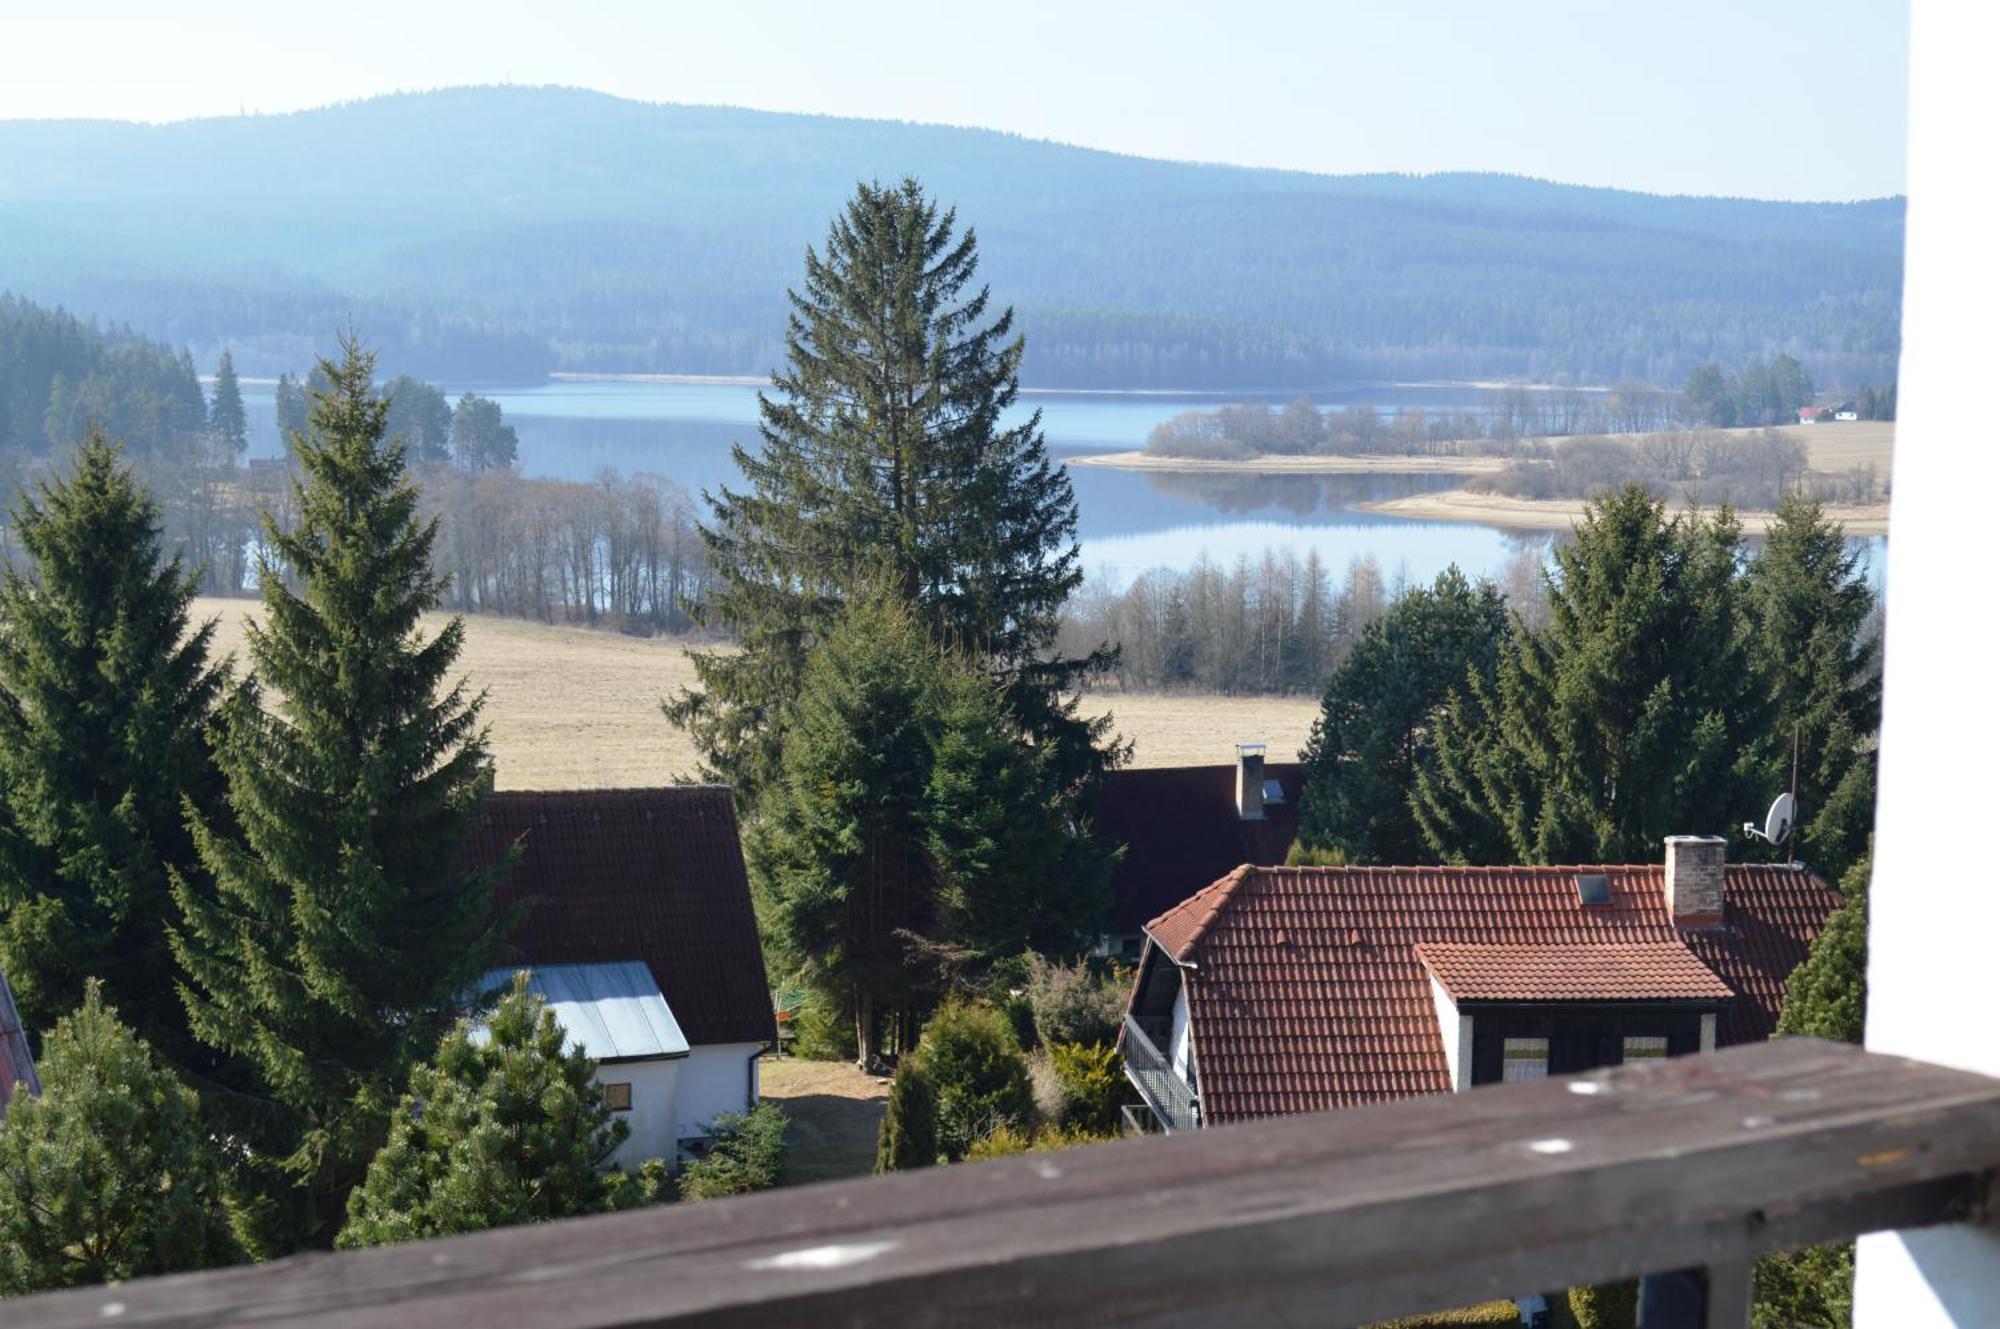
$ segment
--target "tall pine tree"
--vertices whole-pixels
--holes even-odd
[[[219,755],[238,832],[195,813],[197,847],[215,889],[187,877],[175,882],[184,921],[174,945],[191,979],[184,994],[198,1036],[255,1064],[262,1091],[279,1111],[277,1137],[258,1141],[262,1153],[279,1152],[295,1189],[294,1240],[328,1241],[383,1135],[411,1065],[430,1051],[485,965],[495,939],[491,893],[506,864],[468,873],[457,866],[461,847],[492,777],[478,699],[448,679],[464,640],[460,619],[426,637],[419,616],[437,603],[443,582],[430,563],[436,523],[421,521],[400,444],[384,439],[386,403],[372,392],[373,358],[347,339],[340,364],[322,363],[330,388],[314,397],[309,433],[299,440],[298,526],[282,531],[267,520],[259,581],[265,620],[248,631],[254,682],[225,703]],[[275,694],[271,711],[258,705],[263,688]]]
[[[1670,833],[1713,833],[1740,822],[1770,715],[1754,673],[1737,577],[1739,532],[1731,513],[1666,515],[1664,504],[1634,485],[1591,503],[1570,544],[1556,549],[1546,627],[1534,632],[1519,624],[1502,650],[1492,686],[1472,678],[1437,715],[1435,763],[1419,772],[1414,809],[1427,842],[1445,861],[1550,863],[1651,861]]]
[[[989,318],[990,292],[975,287],[976,237],[907,179],[897,186],[862,185],[832,226],[823,251],[807,250],[804,289],[791,293],[786,369],[775,375],[776,394],[760,395],[762,448],[734,450],[747,486],[712,496],[713,521],[703,532],[716,582],[702,610],[707,622],[731,631],[738,649],[694,656],[700,686],[668,701],[668,715],[690,731],[708,768],[752,800],[776,777],[780,743],[808,649],[861,585],[883,581],[913,607],[933,636],[986,663],[1007,685],[1009,702],[1025,732],[1054,748],[1065,771],[1078,782],[1106,765],[1105,725],[1078,716],[1071,688],[1109,658],[1063,659],[1052,653],[1060,608],[1082,579],[1075,536],[1077,511],[1068,476],[1048,459],[1038,414],[1008,427],[1000,417],[1016,401],[1022,346],[1009,309]]]
[[[224,350],[219,361],[208,411],[208,431],[227,446],[234,455],[241,456],[247,449],[247,423],[242,396],[230,353]]]
[[[13,528],[29,566],[0,578],[0,957],[29,1029],[41,1030],[82,1001],[87,977],[102,977],[107,997],[132,1016],[143,1038],[179,1066],[198,1059],[175,988],[178,973],[165,933],[175,915],[168,874],[197,862],[182,801],[211,818],[220,806],[220,783],[204,732],[227,677],[207,660],[214,623],[189,628],[198,575],[161,556],[160,512],[113,444],[93,433],[76,453],[70,474],[17,506]]]
[[[1881,700],[1880,642],[1868,629],[1877,598],[1858,569],[1860,556],[1815,499],[1795,494],[1782,500],[1766,542],[1751,560],[1744,585],[1753,632],[1751,657],[1768,693],[1772,719],[1758,768],[1767,794],[1788,787],[1795,729],[1798,739],[1801,821],[1795,851],[1834,880],[1862,856],[1874,821],[1874,741],[1879,728]]]
[[[1418,769],[1431,759],[1433,711],[1466,684],[1468,669],[1490,685],[1507,624],[1504,600],[1490,583],[1474,585],[1454,566],[1428,587],[1415,587],[1397,598],[1384,616],[1369,625],[1327,683],[1320,711],[1304,752],[1305,785],[1301,800],[1299,840],[1309,850],[1338,851],[1346,862],[1384,864],[1421,862],[1432,856],[1409,807]]]

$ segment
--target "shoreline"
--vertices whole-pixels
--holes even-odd
[[[1587,499],[1525,499],[1456,489],[1430,494],[1367,502],[1357,505],[1363,510],[1416,521],[1439,521],[1488,525],[1505,529],[1560,532],[1569,530],[1582,517]],[[1862,505],[1829,503],[1823,507],[1827,516],[1841,524],[1848,536],[1887,536],[1890,509],[1887,503]],[[1736,513],[1746,535],[1765,535],[1776,517],[1772,512],[1740,511]]]
[[[1226,404],[1291,396],[1315,397],[1371,389],[1458,390],[1497,391],[1513,388],[1540,393],[1568,391],[1596,394],[1612,393],[1613,388],[1598,386],[1571,387],[1538,383],[1513,383],[1496,380],[1432,380],[1415,382],[1366,382],[1310,389],[1082,388],[1021,386],[1018,393],[1024,397],[1210,399]],[[549,371],[547,379],[553,382],[616,382],[706,386],[771,387],[768,376],[669,372]],[[273,383],[277,380],[242,378],[243,382]]]
[[[1237,459],[1208,459],[1160,456],[1136,450],[1070,456],[1063,459],[1065,465],[1160,473],[1206,474],[1279,474],[1294,475],[1417,474],[1480,475],[1498,472],[1507,464],[1506,458],[1477,456],[1328,455],[1266,455]]]

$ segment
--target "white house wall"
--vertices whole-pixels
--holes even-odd
[[[1455,1091],[1469,1088],[1473,1057],[1473,1020],[1463,1015],[1438,980],[1433,976],[1430,983],[1439,1034],[1448,1066],[1452,1086]]]
[[[614,1114],[631,1132],[614,1157],[617,1164],[630,1171],[649,1158],[659,1158],[671,1165],[676,1156],[678,1104],[684,1059],[664,1059],[600,1064],[595,1077],[600,1084],[625,1083],[631,1086],[631,1110]]]
[[[1185,1083],[1191,1080],[1188,1071],[1192,1056],[1190,1029],[1190,1012],[1185,981],[1176,993],[1172,1014],[1170,1042],[1168,1052],[1169,1063]]]
[[[755,1105],[757,1090],[757,1060],[763,1045],[758,1043],[696,1045],[682,1064],[677,1126],[681,1139],[705,1135],[707,1124],[720,1112],[742,1113]]]

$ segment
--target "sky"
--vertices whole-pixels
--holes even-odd
[[[1662,192],[1837,201],[1903,192],[1909,15],[1904,0],[1192,0],[1022,0],[978,5],[892,0],[649,0],[344,1],[338,6],[206,0],[167,6],[156,0],[0,0],[0,118],[87,117],[154,121],[295,110],[382,93],[478,83],[563,84],[634,98],[975,126],[1148,156],[1329,172],[1481,170]]]

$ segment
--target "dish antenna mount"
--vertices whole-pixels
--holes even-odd
[[[1792,785],[1791,791],[1779,794],[1772,804],[1761,829],[1756,824],[1745,822],[1742,829],[1745,835],[1776,846],[1784,844],[1795,830],[1797,817],[1797,788],[1800,730],[1795,722]]]

